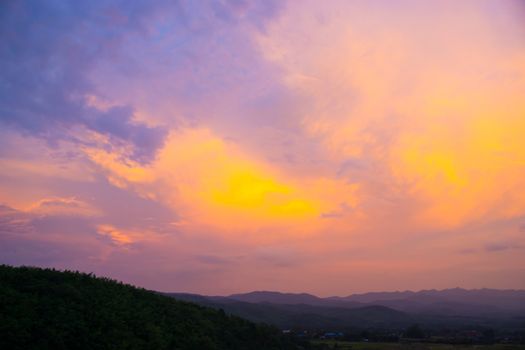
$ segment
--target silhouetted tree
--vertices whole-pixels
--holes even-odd
[[[423,331],[418,324],[415,324],[411,326],[405,331],[405,337],[410,338],[424,338],[425,335]]]
[[[0,349],[18,350],[35,349],[65,350],[70,349],[125,349],[132,350],[149,349],[153,350],[184,349],[222,350],[239,349],[298,349],[293,339],[282,336],[278,329],[266,325],[256,324],[220,311],[175,299],[105,278],[97,278],[90,274],[68,271],[62,272],[51,269],[23,267],[16,268],[0,264]]]

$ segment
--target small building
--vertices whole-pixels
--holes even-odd
[[[322,338],[325,339],[335,339],[344,337],[344,334],[341,332],[327,332],[323,334]]]

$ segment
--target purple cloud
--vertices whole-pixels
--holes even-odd
[[[179,2],[161,1],[157,2],[116,0],[107,2],[93,1],[82,3],[73,1],[11,2],[2,4],[0,34],[3,39],[0,45],[0,122],[21,132],[46,139],[52,144],[59,140],[66,139],[80,142],[71,131],[71,127],[80,127],[108,136],[112,144],[127,143],[134,147],[130,158],[142,162],[148,161],[162,145],[168,131],[166,127],[154,127],[136,122],[135,101],[127,101],[122,105],[102,110],[86,103],[86,96],[99,93],[99,87],[93,78],[96,67],[110,67],[110,71],[125,76],[139,76],[156,66],[167,68],[160,74],[177,83],[161,87],[163,96],[169,91],[169,100],[193,101],[199,104],[208,93],[238,84],[239,79],[254,81],[250,67],[237,67],[232,59],[235,55],[248,56],[242,61],[253,62],[259,58],[251,48],[242,52],[238,50],[239,44],[245,47],[251,46],[242,35],[242,30],[236,33],[240,23],[247,23],[263,32],[267,19],[275,16],[282,6],[280,1],[251,1],[235,0],[229,1]],[[141,89],[156,91],[155,82],[141,81]]]
[[[54,1],[44,2],[28,2],[3,2],[0,23],[0,35],[3,39],[0,45],[0,64],[2,72],[0,76],[0,123],[13,128],[20,132],[47,139],[50,143],[63,139],[75,140],[69,128],[80,127],[106,135],[113,141],[130,143],[135,148],[132,157],[139,161],[147,161],[162,144],[166,131],[158,127],[151,127],[135,122],[133,108],[129,106],[114,107],[107,110],[100,110],[86,103],[86,96],[96,91],[89,79],[89,73],[97,61],[109,58],[116,53],[120,43],[126,35],[137,34],[147,35],[146,20],[160,9],[162,5],[154,7],[147,2],[130,3],[121,1],[110,3],[91,2],[87,3]]]
[[[489,243],[485,245],[485,250],[488,252],[497,252],[504,251],[512,249],[518,249],[522,248],[522,246],[518,244],[514,243],[504,242],[492,242],[494,243]]]

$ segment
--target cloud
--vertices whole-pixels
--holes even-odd
[[[279,288],[346,294],[355,289],[443,287],[464,279],[474,286],[524,283],[489,271],[521,271],[523,266],[521,230],[525,205],[523,151],[525,70],[522,20],[513,2],[473,1],[330,1],[328,5],[313,1],[162,1],[156,2],[115,0],[82,2],[4,2],[0,7],[0,197],[7,207],[0,209],[1,260],[83,268],[154,288],[211,292]],[[384,274],[404,277],[389,280]]]
[[[485,245],[485,251],[490,252],[497,252],[504,251],[512,249],[520,249],[524,248],[520,245],[515,243],[503,242],[493,242]]]
[[[31,205],[28,210],[32,213],[42,215],[56,215],[91,216],[96,216],[101,215],[101,212],[89,204],[73,197],[65,198],[54,197],[50,198],[44,198]]]
[[[188,221],[193,228],[203,225],[210,226],[217,235],[240,235],[245,237],[248,231],[256,232],[269,231],[260,237],[278,237],[279,233],[269,234],[277,228],[287,227],[290,234],[294,232],[313,232],[321,224],[318,220],[321,212],[335,210],[347,212],[357,205],[356,192],[358,187],[343,180],[304,176],[300,179],[295,179],[282,172],[276,167],[263,162],[256,157],[246,152],[236,144],[228,142],[214,134],[211,130],[199,128],[187,128],[171,134],[164,148],[160,151],[156,160],[147,166],[121,161],[119,154],[97,150],[88,151],[92,161],[104,169],[115,186],[131,189],[143,197],[163,202]],[[345,195],[345,203],[340,205],[333,203],[340,195]]]
[[[0,122],[26,134],[42,137],[52,144],[59,140],[67,139],[80,143],[93,143],[93,138],[71,129],[84,129],[108,137],[105,147],[119,147],[123,143],[131,146],[127,156],[135,161],[148,162],[162,145],[169,128],[197,119],[207,118],[201,100],[207,99],[209,107],[215,91],[224,91],[226,87],[253,94],[246,88],[261,80],[257,77],[267,76],[268,70],[251,43],[250,33],[254,31],[264,32],[267,22],[278,14],[284,6],[283,1],[203,1],[196,4],[191,1],[128,2],[116,0],[108,2],[92,2],[80,5],[75,2],[45,3],[20,2],[4,4],[0,29],[3,38],[0,59],[2,70],[0,89]],[[110,99],[106,105],[92,102]],[[237,123],[244,119],[234,117]],[[231,100],[240,101],[232,95]]]
[[[134,242],[134,240],[129,233],[120,230],[113,226],[109,225],[99,225],[97,228],[97,232],[102,236],[108,237],[112,243],[122,246],[130,244]]]
[[[254,259],[256,264],[260,264],[262,266],[274,266],[278,268],[291,268],[296,266],[301,263],[301,256],[294,248],[282,246],[263,246],[256,249],[254,255]]]
[[[70,231],[77,234],[69,236],[65,239],[73,239],[89,235],[92,230],[92,220],[96,219],[96,215],[97,211],[91,206],[85,205],[82,201],[63,198],[53,198],[51,199],[43,199],[32,205],[26,210],[21,210],[10,207],[6,205],[0,205],[0,232],[15,237],[22,237],[40,239],[50,239],[54,240],[60,237],[62,233]]]
[[[485,250],[489,252],[495,252],[502,251],[510,249],[510,247],[508,244],[504,243],[490,243],[485,245]]]
[[[0,206],[0,263],[61,267],[66,268],[76,267],[85,270],[96,270],[108,263],[121,251],[127,252],[133,256],[133,249],[143,244],[149,245],[157,244],[162,237],[170,237],[167,233],[157,229],[153,232],[150,226],[145,225],[139,229],[123,228],[110,224],[103,224],[104,217],[85,212],[86,208],[79,200],[67,198],[42,199],[37,204],[24,211],[15,209],[4,205]],[[134,223],[128,220],[128,226]]]
[[[132,106],[116,106],[104,111],[86,104],[85,97],[96,91],[89,78],[90,71],[99,60],[109,59],[117,51],[120,44],[129,35],[146,35],[145,21],[160,9],[140,2],[129,4],[91,2],[87,5],[73,2],[54,2],[38,3],[21,1],[4,3],[2,9],[0,64],[3,68],[0,80],[0,122],[23,133],[44,138],[51,144],[64,139],[85,142],[89,141],[72,133],[72,128],[82,128],[108,136],[111,142],[123,142],[131,144],[133,151],[130,156],[139,161],[146,161],[152,158],[157,148],[161,147],[166,131],[159,127],[146,125],[136,121]]]
[[[100,254],[104,254],[104,246],[93,239],[93,227],[85,217],[67,215],[63,216],[48,211],[45,216],[29,211],[23,211],[5,206],[0,206],[0,259],[2,263],[19,265],[19,264],[43,266],[79,266],[83,263]]]
[[[32,232],[33,228],[31,224],[31,219],[26,215],[22,212],[16,210],[5,205],[0,205],[0,234],[20,234]]]
[[[290,3],[285,14],[276,19],[258,39],[261,51],[267,59],[280,67],[287,87],[309,102],[309,108],[300,117],[304,137],[315,138],[320,146],[323,162],[315,170],[337,168],[338,175],[360,185],[360,204],[367,207],[363,211],[371,217],[399,210],[406,211],[392,215],[406,218],[406,224],[446,228],[458,227],[477,220],[494,220],[520,216],[525,203],[523,188],[523,164],[519,159],[525,146],[520,135],[525,131],[522,115],[525,108],[520,92],[524,87],[523,44],[518,42],[525,32],[517,27],[521,18],[514,12],[514,5],[498,7],[498,19],[491,16],[491,2],[433,2],[422,4],[415,1],[407,1],[392,6],[387,0],[372,3],[335,1],[330,7],[311,2],[302,5]],[[442,30],[442,23],[448,23],[448,30]]]
[[[478,252],[476,249],[470,248],[463,248],[458,251],[459,254],[467,255],[474,254]]]
[[[196,257],[196,260],[205,264],[208,264],[216,266],[217,265],[224,265],[231,264],[233,263],[232,259],[214,255],[200,255]]]
[[[321,218],[328,219],[340,218],[342,217],[350,211],[353,210],[351,209],[353,208],[346,203],[344,202],[340,204],[338,209],[336,210],[321,213],[320,216]]]

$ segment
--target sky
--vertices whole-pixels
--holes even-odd
[[[525,289],[525,24],[525,2],[520,0],[340,0],[104,1],[7,1],[0,2],[0,263],[86,271],[156,290],[220,295],[257,290],[312,293],[323,297],[369,291],[462,288]]]

